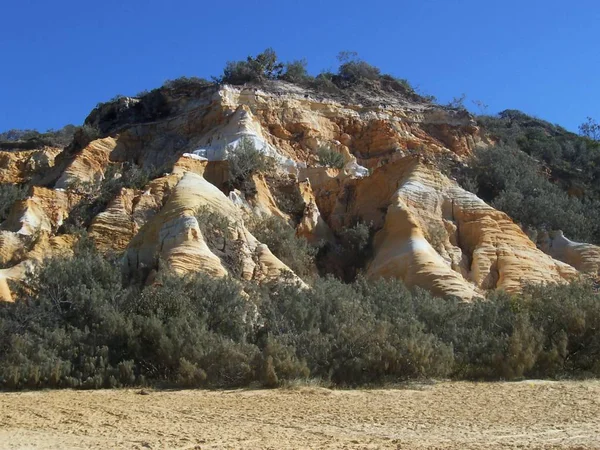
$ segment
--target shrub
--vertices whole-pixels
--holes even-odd
[[[493,148],[479,150],[471,166],[471,184],[477,186],[477,194],[497,208],[505,212],[526,227],[542,230],[563,230],[567,236],[576,239],[599,242],[600,234],[599,219],[600,203],[593,201],[582,201],[574,197],[570,197],[556,185],[549,180],[538,163],[521,151],[511,146],[501,145]]]
[[[297,237],[294,229],[281,218],[275,216],[271,216],[260,220],[256,220],[249,224],[251,231],[258,240],[268,246],[270,250],[296,274],[302,278],[311,277],[314,273],[314,258],[316,254],[316,249],[308,244],[305,238]]]
[[[233,237],[231,228],[235,225],[228,217],[212,209],[205,205],[199,208],[195,215],[202,233],[209,246],[224,252],[227,241]]]
[[[153,286],[123,288],[118,261],[102,258],[84,238],[71,258],[52,258],[30,277],[26,287],[17,292],[15,303],[0,303],[0,389],[24,389],[68,387],[86,389],[150,384],[187,387],[244,387],[256,382],[271,388],[294,380],[315,377],[342,387],[430,377],[451,377],[457,379],[515,379],[526,377],[600,376],[600,298],[593,285],[584,283],[527,287],[521,296],[495,292],[487,299],[467,304],[454,299],[439,299],[420,289],[410,290],[397,280],[369,281],[360,277],[350,285],[332,278],[316,278],[310,290],[285,282],[270,290],[228,278],[216,279],[200,274],[182,277],[162,272]]]
[[[321,272],[332,273],[347,282],[353,281],[356,277],[359,270],[363,267],[369,257],[370,246],[372,235],[372,229],[371,225],[357,220],[352,226],[346,226],[342,228],[337,232],[338,242],[334,244],[327,244],[321,247],[318,257],[319,268]]]
[[[306,69],[307,65],[307,61],[305,59],[297,60],[285,64],[285,71],[279,78],[292,83],[301,84],[305,83],[311,79],[311,78]]]
[[[227,83],[237,85],[249,82],[254,82],[263,81],[269,79],[276,79],[282,75],[284,65],[277,60],[277,56],[273,48],[269,48],[255,57],[250,56],[244,61],[228,61],[221,77],[215,80],[220,83]]]
[[[344,156],[340,153],[326,147],[320,147],[317,153],[319,160],[319,162],[322,166],[334,168],[341,169],[345,166]]]
[[[407,95],[406,94],[415,96],[418,95],[414,87],[410,83],[407,79],[399,78],[392,76],[388,74],[380,75],[380,80],[383,90],[394,91]],[[432,102],[436,102],[436,97],[429,95],[429,96],[423,94],[422,98],[427,101]]]
[[[321,73],[316,76],[312,85],[315,89],[322,92],[333,93],[339,93],[340,90],[333,80],[336,75],[334,73],[326,71]]]
[[[257,149],[253,140],[248,137],[242,137],[236,147],[229,146],[227,149],[227,157],[229,165],[230,180],[230,184],[235,187],[241,186],[250,179],[252,175],[259,173],[267,173],[273,170],[274,166],[273,160],[265,154],[264,150]]]
[[[378,80],[381,74],[380,69],[367,63],[367,62],[360,60],[346,62],[340,65],[338,74],[344,82],[355,83],[361,80]]]
[[[184,76],[171,80],[166,80],[163,84],[163,88],[170,89],[180,89],[197,87],[206,86],[213,84],[208,80],[203,78],[195,77],[189,77]],[[142,95],[138,94],[137,96],[140,97],[147,94],[147,91],[142,91]]]
[[[15,202],[25,199],[27,195],[27,191],[24,187],[14,184],[2,183],[0,186],[0,222],[4,221],[8,216],[11,209]]]
[[[330,278],[317,280],[310,291],[299,290],[291,286],[284,287],[261,309],[267,321],[269,335],[294,346],[299,357],[306,360],[311,376],[333,381],[337,384],[350,385],[388,380],[447,374],[451,366],[452,356],[450,348],[438,342],[434,337],[423,334],[417,321],[398,316],[385,317],[376,315],[374,307],[384,296],[370,297],[368,302],[364,295],[366,281],[352,286]],[[403,288],[399,283],[385,283],[379,295],[389,288],[391,305],[398,301],[396,286]],[[410,302],[410,293],[404,289],[404,298]]]
[[[300,220],[304,214],[305,202],[296,179],[288,177],[283,177],[275,175],[266,178],[268,185],[278,208],[284,213],[289,215],[293,218]]]

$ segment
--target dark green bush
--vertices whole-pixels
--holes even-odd
[[[207,86],[213,83],[208,80],[203,78],[195,77],[189,77],[183,76],[176,79],[171,80],[167,80],[163,83],[163,87],[169,89],[177,89],[195,87]],[[143,91],[136,96],[140,97],[148,94],[148,91]]]
[[[367,63],[367,62],[360,60],[353,60],[341,64],[339,68],[338,75],[342,81],[352,84],[362,80],[378,80],[381,74],[380,69]]]
[[[162,273],[153,286],[123,288],[118,260],[108,260],[96,254],[91,243],[83,238],[72,259],[53,258],[32,275],[26,287],[16,293],[17,302],[0,304],[0,387],[4,389],[30,389],[50,387],[105,388],[134,385],[232,387],[257,383],[270,387],[311,377],[339,385],[353,386],[427,377],[450,377],[460,379],[515,379],[526,377],[600,376],[600,299],[593,286],[585,283],[529,287],[518,297],[496,292],[487,299],[467,304],[452,299],[440,300],[421,290],[412,291],[396,280],[368,281],[360,277],[351,285],[332,278],[316,278],[309,289],[285,282],[269,290],[230,279],[216,279],[203,275],[178,276]]]
[[[245,191],[252,190],[248,183],[252,175],[260,173],[268,173],[272,171],[274,167],[274,163],[273,159],[267,156],[264,151],[257,149],[253,140],[248,137],[242,137],[236,147],[231,146],[227,148],[230,179],[230,183],[232,187],[241,188]]]
[[[275,216],[272,216],[249,223],[250,230],[259,241],[267,245],[271,251],[295,273],[302,278],[311,277],[314,273],[315,269],[314,260],[317,250],[313,247],[303,238],[297,237],[294,229],[284,220]]]
[[[304,58],[300,60],[296,60],[285,64],[285,70],[280,77],[280,79],[293,83],[300,84],[306,83],[313,78],[308,74],[306,67],[307,67],[307,62]]]
[[[23,187],[16,184],[8,183],[0,183],[0,222],[4,221],[8,216],[11,209],[15,202],[25,199],[28,191]]]
[[[278,61],[276,53],[272,48],[269,48],[255,57],[250,56],[244,61],[228,61],[221,77],[215,80],[220,83],[227,83],[237,85],[252,82],[256,82],[271,79],[276,79],[281,76],[283,72],[284,64]]]
[[[471,164],[471,186],[475,187],[475,193],[526,227],[539,230],[562,230],[570,238],[586,241],[600,242],[600,201],[580,198],[570,196],[556,184],[550,181],[540,165],[523,151],[508,145],[501,145],[492,148],[479,150]]]

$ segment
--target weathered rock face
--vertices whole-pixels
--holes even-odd
[[[474,195],[462,189],[434,170],[417,163],[408,171],[400,182],[388,208],[383,229],[377,237],[375,257],[369,268],[370,275],[399,276],[409,284],[427,288],[440,295],[454,295],[466,299],[490,289],[503,289],[509,292],[518,292],[524,283],[539,283],[560,282],[576,275],[576,270],[566,264],[554,260],[539,249],[507,215],[492,208]]]
[[[111,153],[116,148],[116,143],[115,139],[110,137],[93,141],[79,152],[71,163],[66,168],[54,186],[59,189],[70,187],[75,184],[97,183],[103,179],[105,169],[108,166]]]
[[[271,253],[267,247],[259,243],[246,228],[241,212],[226,195],[203,177],[193,172],[188,172],[182,177],[165,205],[158,214],[144,226],[132,241],[127,251],[127,263],[129,269],[135,271],[143,267],[155,267],[158,261],[180,274],[195,272],[202,272],[219,277],[236,274],[247,280],[269,281],[276,280],[285,271],[291,271]],[[224,235],[218,244],[214,246],[200,228],[198,214],[221,214],[228,219],[227,230],[222,230]]]
[[[54,160],[57,154],[61,152],[60,148],[46,147],[39,150],[22,150],[0,151],[0,183],[22,183],[30,180],[33,174],[42,170],[46,170],[54,166]]]
[[[590,244],[573,242],[565,237],[561,231],[556,231],[542,237],[539,241],[541,241],[540,248],[553,257],[568,264],[583,273],[589,274],[593,276],[600,277],[600,247]]]
[[[123,253],[126,271],[133,276],[143,272],[151,282],[156,271],[169,269],[179,273],[204,272],[219,277],[228,275],[261,282],[280,282],[288,268],[249,232],[244,223],[253,216],[278,216],[297,226],[297,234],[314,243],[337,243],[336,235],[359,220],[369,224],[374,233],[373,252],[365,265],[367,277],[398,277],[411,286],[420,286],[443,296],[454,295],[467,301],[492,289],[519,290],[523,283],[562,282],[582,272],[599,273],[600,257],[598,247],[572,243],[562,236],[554,237],[540,250],[505,213],[497,211],[440,173],[436,165],[441,160],[461,161],[477,145],[488,145],[471,116],[464,112],[394,97],[376,99],[362,104],[338,99],[282,82],[256,87],[238,88],[229,86],[157,91],[141,99],[122,99],[93,110],[86,123],[99,129],[105,137],[62,152],[58,149],[0,152],[0,182],[31,183],[28,199],[15,204],[0,231],[0,296],[10,298],[5,279],[19,279],[45,257],[70,251],[76,240],[62,226],[84,197],[80,186],[95,186],[107,176],[107,168],[115,163],[160,168],[146,186],[122,187],[89,222],[88,230],[100,251]],[[251,193],[230,189],[226,159],[244,137],[277,161],[277,175],[253,175]],[[318,150],[324,147],[343,155],[345,166],[339,170],[318,166]],[[225,216],[228,221],[219,230],[208,230],[200,223],[202,214]],[[33,176],[50,167],[47,176]]]

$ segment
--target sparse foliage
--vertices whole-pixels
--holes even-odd
[[[446,105],[451,108],[462,109],[466,109],[464,103],[466,99],[467,95],[463,93],[461,96],[457,97],[453,97],[453,99]]]
[[[317,155],[319,159],[319,162],[322,166],[334,168],[341,169],[343,168],[345,163],[344,156],[340,153],[327,147],[320,147],[317,152]]]
[[[274,166],[273,160],[264,153],[266,151],[257,149],[253,140],[248,137],[242,137],[236,147],[230,146],[227,149],[231,185],[238,186],[249,180],[252,175],[259,173],[267,173],[273,170]]]
[[[588,116],[587,119],[584,123],[579,126],[579,130],[581,135],[596,141],[600,140],[600,125],[595,120]]]

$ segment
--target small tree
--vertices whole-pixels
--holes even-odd
[[[458,97],[453,97],[453,99],[446,105],[451,108],[462,109],[466,109],[464,103],[466,99],[467,95],[463,93]]]
[[[587,121],[579,126],[579,131],[581,135],[593,140],[600,140],[600,125],[595,120],[590,117],[587,117]]]
[[[283,80],[294,83],[301,83],[310,79],[311,78],[308,74],[306,67],[307,67],[307,62],[304,58],[300,60],[296,60],[285,64],[285,72],[279,77]]]
[[[254,57],[248,56],[246,61],[228,61],[221,77],[215,80],[220,83],[241,84],[256,81],[262,81],[268,79],[278,79],[283,73],[284,63],[278,62],[276,52],[271,47]]]

